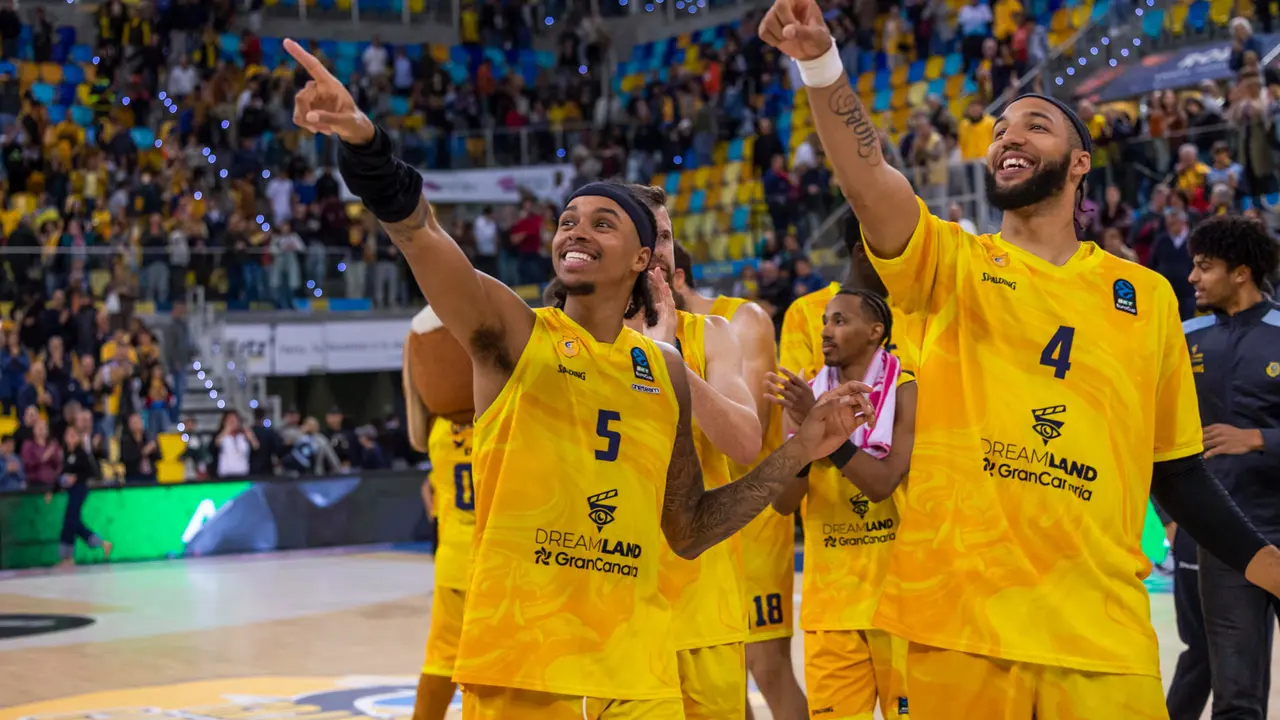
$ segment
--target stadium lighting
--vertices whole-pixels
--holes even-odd
[[[263,170],[262,175],[263,179],[268,179],[272,176],[269,170]]]
[[[258,406],[258,401],[255,399],[251,399],[249,403],[249,407],[252,409],[256,409]]]
[[[100,63],[100,57],[96,56],[95,55],[92,59],[92,64],[96,66]]]
[[[198,201],[202,199],[202,194],[199,190],[194,193],[194,199]]]
[[[272,229],[269,223],[264,223],[260,226],[264,232],[268,232]]]
[[[340,272],[344,272],[347,268],[347,266],[345,262],[340,262],[337,266],[338,271]]]
[[[1139,38],[1134,38],[1133,41],[1133,45],[1136,47],[1141,45],[1141,39]]]
[[[1110,59],[1109,64],[1112,67],[1116,67],[1118,63],[1119,62],[1115,59],[1114,58]]]
[[[314,288],[315,286],[315,281],[313,280],[308,280],[306,284],[308,289]]]
[[[1095,55],[1099,54],[1098,53],[1098,48],[1093,46],[1090,50],[1090,54]]]
[[[550,26],[554,24],[554,18],[550,16],[549,16],[545,18],[545,25]]]
[[[193,362],[193,369],[197,370],[201,370],[201,366],[200,362],[196,361],[197,362]]]
[[[647,3],[645,7],[646,12],[653,12],[655,8],[655,6],[651,3]]]
[[[1143,15],[1143,9],[1141,8],[1136,8],[1135,11],[1135,15],[1139,17]]]
[[[214,390],[210,390],[209,395],[210,399],[216,399],[218,393]]]
[[[208,146],[202,149],[202,154],[207,157],[211,154],[211,150]]]
[[[185,442],[189,442],[189,436],[188,434],[184,432],[181,436],[181,440],[185,443]],[[68,2],[73,2],[73,0],[68,0]]]
[[[1100,41],[1102,45],[1106,46],[1110,44],[1110,40],[1108,36],[1103,36]]]
[[[222,169],[219,173],[220,178],[224,179],[228,177],[228,172],[226,169]]]
[[[164,100],[168,99],[167,97],[167,93],[164,91],[160,91],[157,96],[159,99]]]
[[[1076,68],[1068,66],[1065,71],[1067,75],[1071,76],[1075,74],[1075,69]]]
[[[181,432],[185,431],[186,430],[185,425],[185,423],[179,422],[177,425],[177,430]]]
[[[225,401],[223,400],[218,400],[218,401],[217,405],[219,409],[224,409],[225,407]]]
[[[1062,77],[1060,76],[1056,78],[1056,84],[1060,86],[1063,85],[1064,81]]]
[[[162,140],[159,139],[155,140],[154,145],[157,148],[161,148],[163,144]]]
[[[262,224],[265,220],[265,219],[264,215],[260,214],[255,217],[255,222],[258,224]]]
[[[682,156],[678,155],[677,155],[673,157],[673,163],[677,165],[681,165],[683,161]]]
[[[122,104],[127,107],[130,103],[130,99],[127,95],[122,98]]]
[[[235,369],[235,365],[234,361],[229,361],[227,366],[229,371],[230,370],[234,370]]]
[[[562,158],[564,158],[566,154],[565,150],[563,148],[559,148],[558,150],[557,148],[557,157]]]
[[[176,103],[175,105],[171,105],[169,108],[169,112],[172,114],[176,114],[177,110],[177,108]]]
[[[579,73],[582,75],[586,75],[588,71],[588,67],[585,65],[580,65],[578,69]]]
[[[1126,48],[1121,48],[1120,53],[1122,57],[1126,57],[1128,56],[1130,51]]]
[[[222,129],[229,129],[231,123],[227,120],[223,120],[221,124]]]
[[[322,290],[318,288],[314,290],[314,295],[317,299],[318,298],[322,296]]]

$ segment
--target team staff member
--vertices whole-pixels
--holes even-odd
[[[456,690],[452,677],[463,623],[463,611],[470,569],[475,526],[475,494],[471,461],[473,428],[471,424],[457,424],[438,416],[432,423],[427,450],[432,465],[425,487],[428,512],[438,523],[431,623],[415,704],[413,720],[443,720]]]
[[[861,222],[868,253],[898,308],[920,316],[917,424],[910,479],[898,507],[902,520],[875,619],[875,626],[908,639],[907,676],[913,720],[967,717],[1052,720],[1101,717],[1166,718],[1158,650],[1143,577],[1150,569],[1137,544],[1149,494],[1204,547],[1258,584],[1280,592],[1280,555],[1249,524],[1204,467],[1196,395],[1174,294],[1165,278],[1077,240],[1073,221],[1092,153],[1088,131],[1072,110],[1050,97],[1024,96],[1012,101],[997,120],[985,171],[989,200],[1004,212],[1001,233],[977,237],[931,215],[901,174],[884,161],[876,129],[845,75],[834,43],[815,0],[776,0],[760,25],[761,39],[798,61],[815,124],[844,194]],[[1116,357],[1126,358],[1127,372],[1117,372]]]
[[[815,714],[834,719],[872,720],[877,703],[884,718],[908,717],[908,700],[902,672],[901,642],[873,626],[873,617],[900,518],[892,494],[906,476],[912,450],[916,394],[914,378],[885,348],[891,337],[893,318],[883,298],[867,291],[841,290],[829,303],[823,317],[822,347],[826,365],[809,385],[792,373],[770,377],[770,396],[787,409],[788,426],[798,426],[812,406],[816,395],[845,378],[860,378],[874,387],[870,403],[881,408],[875,428],[854,433],[844,455],[815,463],[807,475],[773,501],[776,509],[787,514],[801,508],[805,527],[805,563],[801,617],[804,639],[806,689]]]
[[[1263,295],[1263,287],[1277,268],[1277,245],[1263,225],[1242,216],[1216,216],[1199,223],[1187,241],[1195,265],[1189,277],[1198,307],[1213,313],[1184,322],[1204,430],[1206,464],[1257,529],[1272,542],[1280,541],[1280,388],[1280,306]],[[1199,554],[1200,588],[1212,681],[1212,712],[1214,720],[1262,720],[1268,716],[1272,632],[1280,601],[1202,548]]]
[[[746,593],[748,634],[746,648],[746,664],[774,718],[807,718],[808,708],[791,663],[790,642],[793,632],[792,612],[795,568],[794,521],[768,508],[740,532]],[[772,321],[762,307],[743,298],[717,296],[713,301],[697,291],[693,277],[691,256],[677,242],[674,253],[675,269],[671,286],[677,302],[690,312],[726,317],[743,353],[743,372],[748,388],[761,388],[768,374],[777,369],[777,346]],[[730,477],[742,477],[782,443],[782,408],[767,401],[763,393],[755,393],[757,417],[763,430],[762,450],[753,462],[744,465],[730,461]],[[747,717],[753,717],[748,702]]]
[[[761,434],[751,391],[743,378],[741,352],[727,319],[688,312],[667,279],[675,275],[675,244],[663,189],[650,186],[631,186],[655,215],[657,231],[651,287],[658,313],[654,324],[637,315],[631,325],[653,339],[675,346],[684,358],[691,390],[694,436],[705,485],[711,489],[730,483],[729,456],[748,463],[759,453]],[[747,631],[741,541],[737,534],[692,561],[664,552],[660,568],[660,586],[672,602],[672,629],[686,720],[738,718],[745,716],[746,676],[744,647]]]
[[[624,317],[637,312],[656,317],[646,275],[657,235],[653,214],[624,186],[595,182],[577,190],[563,210],[552,246],[553,270],[566,289],[558,306],[533,310],[509,288],[472,268],[464,253],[440,226],[423,193],[421,173],[391,155],[391,139],[358,109],[346,88],[313,56],[291,39],[284,46],[314,79],[295,98],[294,122],[311,131],[337,135],[342,179],[384,225],[446,329],[463,344],[473,362],[477,541],[453,680],[464,686],[464,715],[470,720],[683,718],[667,600],[659,590],[657,561],[663,542],[689,560],[744,528],[807,463],[832,453],[871,414],[860,383],[845,384],[825,397],[795,436],[746,477],[714,490],[705,490],[691,429],[690,388],[680,353],[624,326]]]

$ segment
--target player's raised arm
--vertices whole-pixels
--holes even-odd
[[[759,453],[762,445],[761,422],[758,418],[753,395],[744,378],[742,370],[742,352],[727,320],[718,316],[706,316],[705,343],[707,347],[707,381],[703,381],[693,373],[688,374],[694,407],[713,408],[712,412],[699,414],[716,416],[717,422],[700,422],[703,431],[715,446],[734,462],[743,465],[750,465]]]
[[[347,186],[377,218],[405,258],[421,290],[446,327],[465,345],[477,369],[477,410],[483,410],[510,373],[531,332],[534,319],[533,311],[515,293],[498,281],[474,270],[462,250],[441,226],[422,191],[422,178],[418,171],[392,156],[390,138],[357,107],[347,89],[313,56],[293,40],[285,40],[284,48],[313,78],[295,98],[294,123],[312,132],[329,134],[340,138],[339,168]],[[494,382],[485,382],[485,378],[502,380],[493,389]]]
[[[852,88],[842,66],[837,48],[815,0],[776,0],[759,25],[759,37],[799,63],[817,131],[844,195],[861,223],[864,234],[877,256],[888,259],[901,255],[917,226],[920,210],[912,188],[906,178],[886,162],[881,150],[880,139],[869,112]]]
[[[672,549],[683,558],[691,559],[740,530],[760,513],[793,481],[800,470],[815,459],[825,457],[838,448],[856,428],[872,416],[872,410],[863,393],[871,391],[868,386],[854,382],[844,384],[824,396],[794,436],[742,478],[710,491],[704,487],[691,426],[691,403],[683,360],[673,347],[664,346],[664,354],[679,404],[679,415],[676,437],[668,470],[662,518],[662,529]]]

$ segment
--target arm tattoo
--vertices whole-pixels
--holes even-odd
[[[851,86],[844,82],[829,98],[828,108],[839,117],[847,128],[852,131],[858,146],[859,157],[871,165],[879,165],[883,157],[881,152],[879,134],[870,119],[863,104],[854,92]]]
[[[414,211],[406,219],[393,223],[381,223],[384,229],[395,244],[399,246],[414,244],[415,239],[414,234],[434,224],[435,220],[432,207],[424,195],[419,198],[419,202]]]

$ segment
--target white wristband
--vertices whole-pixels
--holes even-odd
[[[796,62],[802,80],[805,86],[815,88],[823,88],[833,85],[845,71],[834,39],[829,49],[816,59]]]

